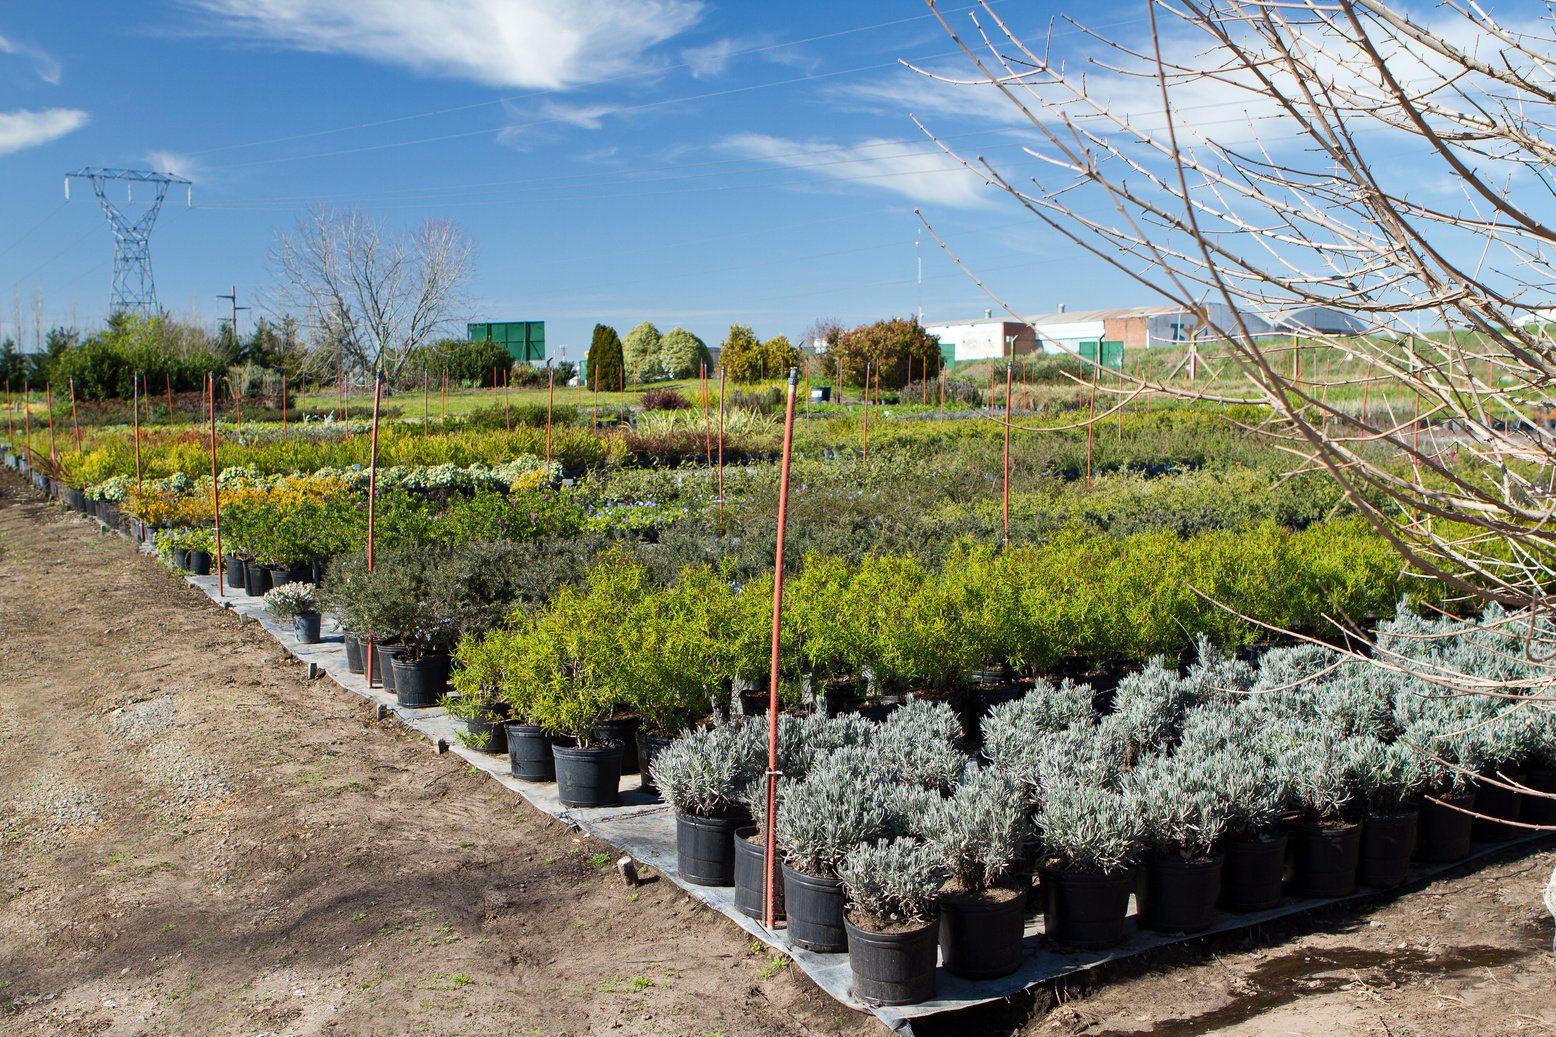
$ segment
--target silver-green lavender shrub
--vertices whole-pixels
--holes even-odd
[[[946,793],[955,786],[968,759],[956,744],[961,734],[959,721],[947,704],[916,700],[908,703],[890,715],[875,734],[874,746],[883,763],[897,773],[903,781],[921,788]]]
[[[799,870],[823,877],[833,876],[841,859],[856,846],[901,834],[902,820],[896,798],[901,785],[883,773],[874,754],[860,747],[848,747],[817,760],[809,775],[803,779],[784,778],[780,783],[781,806],[775,824],[777,839],[786,851],[789,864]]]
[[[896,838],[856,846],[839,861],[836,876],[842,880],[850,909],[889,922],[927,922],[933,912],[936,896],[944,877],[944,869],[932,849],[914,839]]]
[[[678,812],[701,817],[724,816],[742,807],[742,794],[749,779],[749,757],[747,744],[739,725],[728,724],[689,731],[655,756],[651,769],[654,781],[663,796]]]
[[[1365,796],[1370,810],[1378,812],[1392,812],[1408,808],[1418,795],[1425,791],[1430,782],[1425,757],[1417,750],[1402,742],[1384,743],[1373,740],[1362,754],[1359,763],[1359,781],[1361,793]]]
[[[1366,757],[1374,740],[1363,738],[1332,738],[1320,734],[1292,746],[1287,760],[1292,768],[1292,795],[1295,805],[1309,818],[1315,820],[1339,820],[1354,816],[1362,807],[1362,773]]]
[[[1124,677],[1115,691],[1113,719],[1126,732],[1130,744],[1137,750],[1150,751],[1166,746],[1175,740],[1178,726],[1186,710],[1198,700],[1198,689],[1195,684],[1179,677],[1175,670],[1167,669],[1161,656],[1152,658],[1140,672]]]
[[[927,810],[924,836],[950,874],[966,891],[984,890],[1002,881],[1011,871],[1032,835],[1021,784],[1004,772],[970,765],[960,784],[949,797],[935,801]]]
[[[1113,873],[1136,864],[1144,844],[1144,828],[1138,805],[1132,795],[1090,785],[1070,784],[1049,788],[1036,820],[1045,854],[1056,867],[1072,871]]]
[[[1141,758],[1127,777],[1125,787],[1134,795],[1142,818],[1145,839],[1150,848],[1164,855],[1198,858],[1208,855],[1229,825],[1233,810],[1224,770],[1249,765],[1223,752],[1200,758],[1180,751],[1172,756],[1155,755]]]

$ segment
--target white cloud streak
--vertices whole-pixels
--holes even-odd
[[[0,156],[48,143],[78,129],[90,120],[87,112],[75,109],[54,108],[40,111],[20,110],[0,113]]]
[[[52,85],[59,85],[62,73],[62,67],[58,61],[43,51],[0,36],[0,53],[8,54],[31,59],[39,78]]]
[[[682,59],[695,78],[702,79],[721,75],[727,67],[738,46],[734,40],[726,38],[701,47],[685,49],[681,53]]]
[[[843,146],[823,141],[804,142],[750,132],[729,138],[722,145],[727,151],[787,168],[812,172],[818,180],[853,181],[899,194],[916,202],[974,209],[993,203],[989,188],[955,161],[929,145],[874,139]]]
[[[207,179],[205,167],[191,157],[175,152],[164,150],[154,150],[147,153],[145,157],[149,165],[157,171],[171,173],[198,182]]]
[[[498,87],[560,89],[603,80],[630,70],[645,68],[647,50],[696,24],[704,8],[698,0],[441,0],[183,0],[214,18],[213,32],[235,37],[256,37],[301,50],[354,55],[431,74],[465,79]]]

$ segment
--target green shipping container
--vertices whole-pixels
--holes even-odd
[[[546,359],[544,321],[517,321],[513,322],[467,323],[468,340],[473,342],[488,340],[506,348],[509,356],[516,361],[527,362],[538,361],[542,362]]]

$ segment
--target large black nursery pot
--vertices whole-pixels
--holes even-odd
[[[918,928],[898,933],[882,933],[861,929],[845,918],[846,937],[854,996],[864,1003],[884,1006],[917,1004],[933,997],[936,992],[936,967],[939,925],[932,920]]]
[[[816,953],[838,953],[848,949],[848,939],[844,924],[845,895],[841,880],[834,878],[820,878],[796,871],[783,862],[782,867],[788,939],[791,943]]]
[[[421,709],[436,707],[446,693],[449,673],[449,656],[440,652],[428,652],[415,659],[408,658],[403,652],[393,657],[390,667],[397,703],[400,707]]]
[[[755,826],[738,829],[734,834],[734,873],[736,908],[749,917],[760,919],[765,917],[766,850],[765,834]],[[775,871],[775,919],[783,919],[785,915],[782,875]]]
[[[348,672],[355,674],[363,674],[365,669],[363,662],[362,651],[363,641],[354,633],[347,631],[343,633],[343,641],[348,667]]]
[[[552,748],[555,764],[558,797],[562,805],[570,807],[591,808],[610,806],[619,803],[619,791],[623,745],[617,743],[580,747],[555,744]]]
[[[1221,889],[1216,906],[1225,911],[1243,913],[1268,910],[1278,905],[1283,897],[1282,886],[1288,835],[1283,831],[1232,838],[1225,842]]]
[[[187,565],[191,574],[198,576],[209,576],[211,567],[211,556],[209,552],[192,548],[188,553]]]
[[[244,583],[245,593],[252,597],[261,597],[272,588],[269,569],[257,561],[249,560],[244,563]]]
[[[1515,825],[1503,824],[1498,821],[1520,821],[1523,798],[1513,789],[1504,786],[1509,783],[1506,777],[1493,773],[1485,780],[1476,780],[1476,812],[1486,816],[1475,818],[1472,822],[1472,842],[1504,842],[1528,834],[1528,830]]]
[[[657,797],[658,791],[652,776],[652,766],[656,756],[675,741],[674,737],[644,734],[640,729],[634,738],[638,755],[640,779],[640,791]]]
[[[1298,822],[1292,829],[1294,876],[1294,890],[1299,897],[1330,898],[1346,896],[1356,891],[1362,824],[1352,822],[1325,824],[1313,822]]]
[[[640,755],[638,751],[637,733],[642,722],[638,716],[626,716],[605,720],[594,727],[594,737],[601,742],[621,742],[623,749],[621,768],[621,774],[638,773],[640,765]]]
[[[1360,846],[1357,879],[1362,886],[1388,887],[1400,884],[1408,877],[1411,859],[1415,846],[1419,813],[1414,809],[1387,813],[1371,813],[1365,818]]]
[[[1193,933],[1209,929],[1213,923],[1216,905],[1220,892],[1225,856],[1220,852],[1208,856],[1186,859],[1178,855],[1155,854],[1147,859],[1137,881],[1136,894],[1138,921],[1145,928],[1160,932]]]
[[[494,754],[505,754],[508,750],[508,743],[506,733],[506,705],[500,703],[494,706],[487,705],[477,709],[473,715],[463,720],[470,747],[480,752]]]
[[[176,547],[172,551],[172,564],[175,571],[184,572],[189,570],[189,549]]]
[[[1068,871],[1044,866],[1040,870],[1044,895],[1045,933],[1052,942],[1068,947],[1087,950],[1109,948],[1123,942],[1130,894],[1136,883],[1135,867],[1125,868],[1112,873]]]
[[[1023,956],[1023,936],[1026,907],[1026,891],[1012,886],[978,892],[944,895],[940,900],[939,943],[942,960],[947,971],[959,977],[976,980],[996,978],[1011,974],[1020,967]]]
[[[1435,863],[1446,863],[1460,860],[1467,856],[1470,850],[1473,816],[1465,811],[1475,810],[1477,794],[1473,787],[1461,793],[1439,796],[1441,803],[1428,799],[1421,803],[1414,856],[1416,860]]]
[[[288,565],[268,566],[272,586],[280,586],[286,583],[313,583],[313,570],[311,565],[302,563]]]
[[[541,783],[554,781],[556,776],[555,763],[551,740],[540,726],[525,724],[519,721],[508,721],[505,726],[511,776],[522,781]]]
[[[396,675],[392,661],[405,652],[405,645],[376,642],[373,644],[374,660],[374,668],[373,677],[377,679],[385,691],[397,691]]]
[[[225,587],[232,589],[241,589],[245,587],[246,577],[246,567],[244,562],[237,554],[227,553],[223,555],[223,568]],[[149,525],[146,530],[151,531]]]
[[[735,831],[749,823],[749,818],[742,815],[723,817],[702,817],[678,812],[676,818],[677,867],[682,879],[694,885],[721,887],[733,885],[735,868]]]
[[[317,644],[321,639],[322,614],[316,611],[310,611],[297,614],[293,616],[293,627],[296,638],[302,644]]]
[[[1524,793],[1520,817],[1526,824],[1549,826],[1556,826],[1556,796]],[[1551,793],[1556,794],[1556,768],[1537,766],[1529,769],[1525,774],[1523,784],[1535,792]]]

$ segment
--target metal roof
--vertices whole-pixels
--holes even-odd
[[[1044,325],[1156,316],[1185,312],[1182,307],[1166,304],[1160,305],[1111,308],[1063,312],[1021,317],[995,316],[965,320],[927,322],[925,327],[973,326],[983,324],[1016,324],[1040,326]]]

